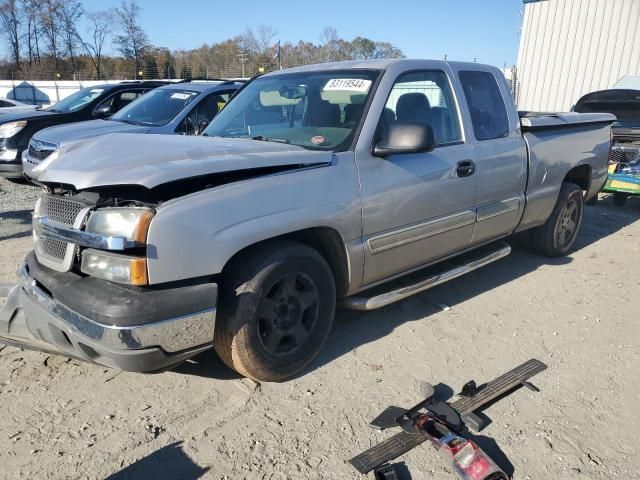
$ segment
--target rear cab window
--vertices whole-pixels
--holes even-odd
[[[510,131],[507,109],[498,84],[492,73],[480,71],[459,71],[459,77],[470,112],[475,138],[480,141],[502,138],[507,137]]]

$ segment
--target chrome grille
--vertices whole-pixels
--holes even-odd
[[[25,160],[29,163],[33,165],[37,165],[44,160],[50,157],[53,153],[57,151],[58,145],[54,143],[38,140],[34,138],[30,141],[27,153]]]
[[[27,161],[33,164],[36,164],[44,160],[50,156],[56,149],[50,150],[47,149],[41,150],[36,149],[33,144],[30,144],[28,150],[28,156]]]
[[[640,146],[631,146],[613,145],[611,151],[609,161],[611,163],[624,163],[629,164],[634,163],[640,161]]]
[[[49,220],[69,226],[73,225],[79,213],[87,206],[83,203],[59,196],[53,195],[44,195],[41,200],[39,215],[46,216]]]
[[[65,259],[68,244],[64,242],[47,238],[41,238],[40,243],[42,253],[51,257],[61,260]]]
[[[46,217],[49,221],[68,226],[78,228],[81,221],[79,217],[88,211],[86,204],[69,198],[57,195],[43,195],[39,200],[36,209],[35,215],[39,217]],[[35,242],[35,251],[38,259],[42,264],[59,271],[67,271],[72,267],[76,249],[76,245],[65,242],[44,237],[38,235],[36,229]]]

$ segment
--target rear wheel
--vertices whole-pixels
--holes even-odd
[[[628,196],[627,194],[620,192],[614,192],[613,196],[613,200],[614,204],[618,206],[622,206],[626,203]]]
[[[336,301],[335,285],[332,272],[323,257],[316,251],[304,245],[286,241],[277,241],[251,250],[236,259],[223,277],[222,292],[214,339],[215,349],[226,364],[241,374],[259,381],[282,381],[298,373],[314,359],[325,343],[332,327]]]
[[[563,183],[555,206],[550,217],[545,224],[531,231],[531,245],[536,252],[549,257],[559,257],[567,254],[575,242],[581,226],[584,208],[584,199],[582,191],[577,185],[570,183]]]

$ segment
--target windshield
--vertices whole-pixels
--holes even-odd
[[[169,122],[198,96],[199,92],[185,90],[169,89],[156,89],[139,98],[112,116],[111,120],[142,125],[159,126],[165,125]]]
[[[48,108],[45,110],[47,111],[59,113],[67,113],[77,111],[97,98],[106,90],[102,88],[85,88],[67,97]]]
[[[213,120],[203,135],[226,137],[252,138],[258,140],[288,143],[310,149],[341,151],[349,149],[362,118],[365,106],[379,71],[346,70],[341,71],[307,72],[269,76],[256,79],[238,94]]]
[[[610,113],[616,116],[619,122],[640,122],[640,91],[630,90],[610,90],[608,91],[598,92],[587,95],[578,101],[574,109],[577,113]]]

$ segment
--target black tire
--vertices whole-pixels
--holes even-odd
[[[545,224],[531,230],[531,246],[537,253],[550,257],[558,257],[566,255],[571,249],[579,233],[582,222],[584,209],[584,199],[582,190],[577,185],[570,183],[562,183],[558,199],[550,217]]]
[[[274,241],[252,249],[236,258],[224,273],[221,284],[221,292],[214,338],[214,347],[221,358],[227,365],[241,374],[259,381],[274,382],[283,381],[304,369],[318,354],[326,342],[333,324],[336,302],[335,281],[331,270],[324,258],[315,250],[302,244],[288,241]]]
[[[613,197],[613,203],[618,206],[623,206],[626,202],[628,198],[628,195],[624,193],[620,192],[614,192]]]

